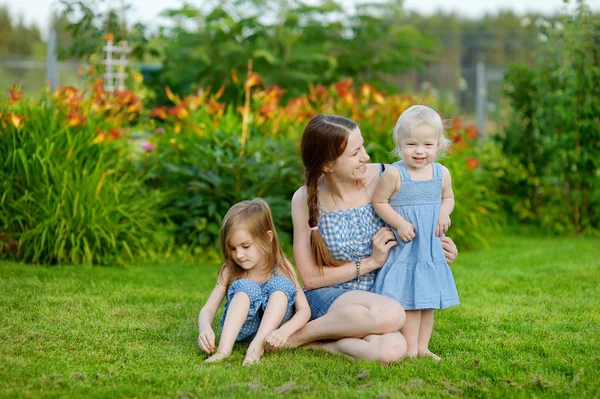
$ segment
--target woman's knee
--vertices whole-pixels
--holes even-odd
[[[405,322],[406,316],[403,307],[396,301],[390,299],[384,303],[383,303],[373,309],[377,333],[389,333],[397,331],[403,327]]]
[[[388,334],[382,337],[380,345],[378,349],[379,351],[378,359],[377,359],[380,363],[385,365],[397,362],[403,360],[406,355],[407,351],[407,345],[406,341],[403,336],[399,333],[391,333],[393,334]]]

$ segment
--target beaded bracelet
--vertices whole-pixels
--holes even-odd
[[[360,269],[361,261],[362,260],[358,259],[356,261],[356,279],[359,280],[360,278]]]

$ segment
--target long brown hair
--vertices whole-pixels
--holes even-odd
[[[318,182],[323,173],[324,167],[329,163],[334,161],[340,157],[346,149],[349,133],[358,127],[357,123],[344,117],[331,115],[318,114],[311,119],[304,130],[301,142],[301,155],[305,170],[305,184],[307,188],[308,222],[311,228],[318,225],[319,212],[318,203]],[[347,262],[343,260],[337,260],[332,257],[319,231],[311,229],[310,241],[313,258],[322,273],[322,266],[339,266]]]
[[[246,230],[255,241],[266,261],[263,267],[264,271],[272,270],[275,264],[283,270],[285,274],[293,280],[293,272],[290,268],[281,248],[278,236],[276,232],[270,207],[267,202],[259,198],[238,202],[230,208],[223,220],[220,231],[220,242],[224,263],[219,272],[218,276],[219,282],[228,287],[234,281],[247,275],[247,271],[240,267],[232,257],[229,248],[229,240],[234,231],[240,229]],[[273,239],[269,241],[269,231],[273,233]]]

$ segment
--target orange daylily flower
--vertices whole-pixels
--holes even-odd
[[[7,90],[10,94],[10,101],[9,99],[10,104],[13,104],[19,101],[19,100],[23,94],[23,92],[16,89],[16,85],[15,87],[14,85],[12,89],[7,89]]]
[[[163,106],[152,109],[148,115],[152,118],[158,118],[164,120],[168,119],[167,118],[167,108],[166,106]]]
[[[258,85],[261,81],[261,80],[258,74],[254,72],[252,72],[248,77],[245,84],[245,87],[248,88]]]
[[[10,120],[15,128],[19,129],[24,121],[28,120],[27,116],[13,113],[11,113],[10,116]]]
[[[87,119],[86,117],[81,114],[76,110],[73,110],[68,116],[68,126],[71,127],[78,127],[82,125]]]
[[[225,90],[225,86],[224,85],[220,87],[220,88],[214,96],[215,100],[218,100],[223,94]]]
[[[352,78],[350,78],[344,81],[336,83],[336,89],[339,96],[341,97],[345,96],[351,87],[353,82]]]
[[[385,99],[381,93],[377,92],[376,91],[373,95],[373,100],[377,103],[381,105],[382,105],[385,103]]]
[[[233,69],[231,69],[231,74],[232,80],[236,85],[239,81],[238,76],[235,70]]]
[[[467,164],[467,168],[468,170],[472,170],[476,169],[479,165],[479,163],[477,159],[475,158],[467,158],[466,160]]]
[[[168,113],[170,116],[174,116],[179,119],[185,119],[189,116],[189,112],[185,106],[185,102],[180,102],[177,106],[173,107],[168,110]]]
[[[178,104],[180,101],[179,97],[175,95],[174,94],[171,90],[169,86],[168,85],[165,89],[167,96],[174,104]]]
[[[466,127],[466,133],[467,137],[473,140],[477,137],[478,133],[478,131],[476,127],[472,125],[470,125]]]
[[[113,35],[115,34],[110,33],[108,34],[106,34],[104,39],[106,40],[104,41],[114,41],[115,36]]]

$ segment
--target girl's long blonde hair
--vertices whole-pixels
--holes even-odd
[[[220,231],[220,242],[224,263],[219,272],[218,281],[227,287],[234,281],[247,275],[247,271],[240,267],[232,257],[229,248],[229,240],[234,231],[240,229],[247,231],[256,243],[265,260],[263,268],[265,272],[272,270],[275,264],[283,270],[285,274],[293,280],[294,272],[290,268],[281,248],[278,236],[276,232],[270,208],[267,202],[259,198],[243,201],[232,206],[224,217]],[[273,238],[269,242],[269,230]]]

